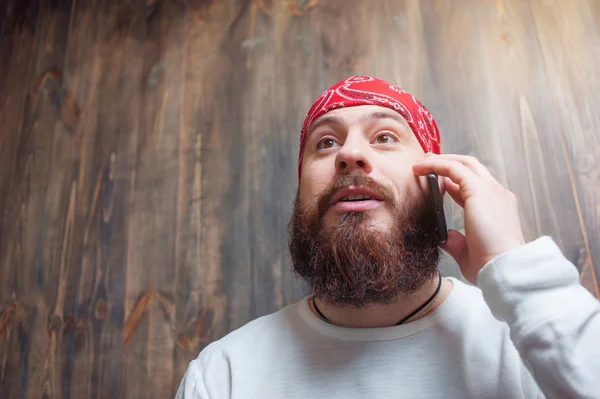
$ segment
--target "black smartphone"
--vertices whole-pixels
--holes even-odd
[[[447,240],[447,227],[446,223],[442,197],[440,191],[437,176],[432,173],[427,175],[429,184],[433,199],[433,205],[437,220],[437,225],[440,243],[445,243]]]

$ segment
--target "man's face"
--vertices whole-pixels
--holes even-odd
[[[394,222],[393,217],[395,208],[405,209],[415,205],[425,192],[426,182],[412,173],[412,164],[424,156],[424,151],[405,120],[397,113],[385,107],[366,105],[333,110],[325,114],[314,122],[307,136],[299,186],[299,201],[301,207],[305,212],[318,206],[318,201],[341,177],[348,176],[364,175],[380,184],[386,190],[382,193],[370,187],[341,187],[332,192],[327,209],[323,209],[323,227],[329,227],[337,223],[343,214],[351,212],[360,212],[369,215],[365,220],[374,229],[389,230]]]
[[[400,296],[416,291],[436,273],[439,256],[435,214],[426,182],[415,176],[412,171],[413,163],[424,156],[424,152],[407,123],[400,115],[386,108],[368,105],[334,110],[315,121],[307,137],[302,165],[300,184],[289,226],[289,248],[296,273],[309,282],[312,293],[328,303],[360,307],[369,304],[388,304]]]

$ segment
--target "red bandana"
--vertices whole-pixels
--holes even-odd
[[[387,107],[399,113],[408,123],[425,152],[440,153],[440,137],[437,125],[432,115],[415,97],[396,86],[379,79],[368,76],[353,76],[336,84],[323,93],[312,105],[304,121],[301,133],[298,169],[298,176],[300,180],[302,161],[307,132],[310,127],[317,118],[330,111],[339,108],[366,105],[375,105]]]

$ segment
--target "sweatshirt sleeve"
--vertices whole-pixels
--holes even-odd
[[[489,307],[496,318],[507,323],[510,329],[512,340],[524,363],[531,372],[540,388],[548,398],[600,398],[600,302],[580,285],[578,273],[574,265],[565,258],[559,248],[550,237],[544,236],[521,247],[508,252],[490,261],[478,274],[478,284]]]
[[[195,360],[190,363],[186,372],[179,386],[175,399],[209,399],[209,396],[204,385],[201,373]]]
[[[219,341],[215,341],[202,350],[197,358],[191,361],[178,389],[175,399],[222,399],[231,398],[232,394],[231,390],[232,382],[231,367],[227,353],[223,351]]]

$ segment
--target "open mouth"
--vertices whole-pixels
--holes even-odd
[[[382,203],[383,199],[375,192],[364,187],[351,186],[341,190],[333,196],[331,207],[335,210],[342,212],[362,212],[374,209]]]
[[[369,195],[365,194],[357,194],[353,195],[345,196],[338,201],[344,201],[342,202],[351,201],[353,202],[358,201],[366,200],[370,200],[373,198]]]

